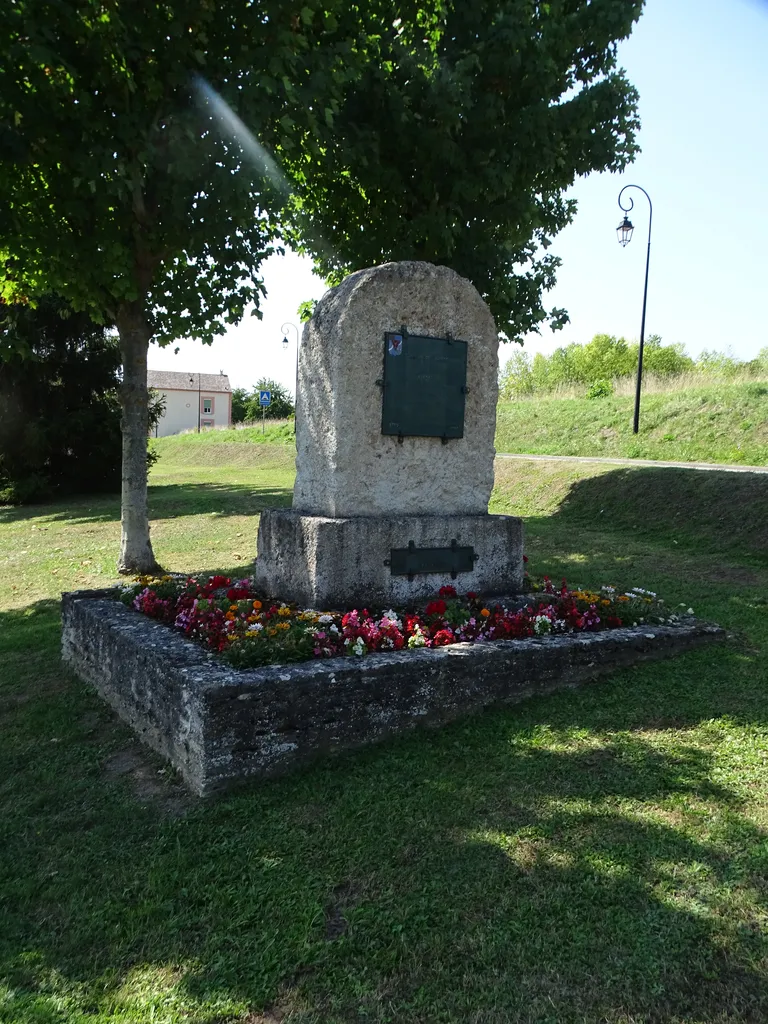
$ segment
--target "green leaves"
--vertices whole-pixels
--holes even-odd
[[[624,167],[636,154],[637,94],[621,72],[615,71],[615,41],[629,34],[643,4],[613,0],[596,3],[556,1],[534,5],[524,0],[481,0],[471,4],[391,4],[385,17],[380,4],[365,23],[368,58],[358,77],[349,81],[334,117],[316,125],[316,159],[302,162],[291,153],[285,160],[297,188],[289,211],[293,243],[314,257],[318,271],[335,284],[348,272],[388,260],[422,259],[450,266],[472,280],[489,303],[503,335],[515,340],[546,322],[557,328],[568,320],[564,310],[544,310],[542,295],[554,284],[558,261],[544,252],[554,236],[572,220],[576,207],[562,198],[578,174]]]

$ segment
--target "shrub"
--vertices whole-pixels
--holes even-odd
[[[611,381],[603,379],[592,382],[588,389],[586,396],[589,399],[595,399],[609,397],[614,393],[614,387]]]

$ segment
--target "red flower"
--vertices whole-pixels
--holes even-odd
[[[523,557],[523,561],[524,563],[528,563],[529,559],[524,553]]]
[[[437,632],[433,638],[432,643],[433,647],[438,647],[448,645],[454,643],[455,639],[453,634],[449,629],[444,629]]]
[[[445,585],[440,588],[438,593],[441,598],[453,598],[457,596],[457,591],[453,586],[449,585]]]
[[[477,599],[478,595],[476,592],[467,592],[466,596],[468,600],[473,601]]]
[[[248,589],[244,587],[232,587],[227,592],[227,598],[231,601],[235,601],[249,597]]]
[[[435,600],[428,604],[425,609],[425,613],[427,616],[436,615],[443,615],[447,608],[446,602],[442,600]]]

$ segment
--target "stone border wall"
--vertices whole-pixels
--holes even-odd
[[[204,797],[250,779],[278,776],[327,753],[366,745],[419,726],[438,726],[474,711],[515,703],[531,695],[563,689],[635,663],[666,657],[727,636],[721,627],[700,623],[676,627],[645,626],[602,632],[473,645],[459,644],[436,649],[312,661],[296,665],[238,670],[175,631],[140,614],[109,597],[110,591],[82,591],[62,595],[63,660],[84,680],[92,684],[145,743],[174,763],[193,792]]]

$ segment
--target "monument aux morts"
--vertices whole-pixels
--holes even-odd
[[[523,584],[522,520],[487,512],[492,488],[497,397],[498,337],[491,312],[473,285],[452,270],[422,262],[391,263],[355,273],[324,296],[304,330],[300,351],[296,416],[297,469],[292,509],[267,509],[261,514],[255,575],[257,585],[267,593],[311,607],[401,606],[434,594],[440,585],[452,581],[460,592],[475,591],[486,596],[515,594]]]
[[[297,472],[292,509],[262,512],[255,572],[259,593],[320,611],[403,608],[434,596],[440,586],[452,582],[458,591],[507,597],[510,608],[539,600],[523,593],[522,524],[516,517],[487,514],[493,479],[498,340],[492,316],[474,287],[451,270],[420,262],[394,263],[353,274],[324,297],[305,329],[300,354],[297,412]],[[575,685],[637,662],[666,657],[725,637],[721,628],[697,621],[528,636],[485,643],[462,643],[238,669],[200,642],[123,604],[116,589],[65,593],[62,606],[63,660],[103,695],[143,741],[174,763],[194,792],[206,796],[247,780],[280,775],[325,753],[359,747],[417,727],[438,726],[474,712]]]

